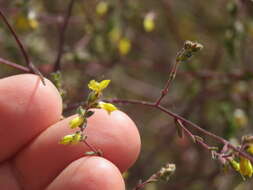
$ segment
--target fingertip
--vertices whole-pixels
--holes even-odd
[[[46,85],[43,85],[40,78],[36,75],[30,74],[21,74],[5,78],[0,80],[0,140],[1,138],[0,147],[1,151],[0,156],[0,161],[3,160],[16,152],[16,151],[46,128],[59,120],[62,112],[62,100],[57,90],[49,80],[45,79]]]
[[[84,190],[82,189],[89,190],[96,190],[100,189],[107,190],[125,190],[125,184],[120,172],[116,166],[104,158],[92,156],[93,157],[84,157],[71,163],[68,167],[64,169],[62,173],[50,184],[46,190],[58,190],[67,189]]]
[[[84,156],[86,152],[91,150],[83,142],[76,145],[65,145],[59,144],[59,140],[64,136],[75,132],[69,128],[69,122],[74,116],[61,120],[61,121],[50,127],[42,133],[25,149],[17,155],[14,161],[16,167],[23,177],[22,180],[22,184],[28,184],[33,189],[38,189],[38,187],[43,187],[50,182],[69,164],[75,160]],[[118,111],[109,115],[105,111],[96,109],[95,114],[90,117],[88,121],[88,125],[84,132],[87,137],[87,141],[89,144],[103,152],[103,157],[113,163],[121,172],[125,171],[132,166],[138,157],[141,145],[139,133],[134,123],[127,115],[120,111]],[[40,178],[40,181],[34,180]]]
[[[133,121],[128,115],[123,112],[118,110],[113,112],[109,114],[105,111],[101,109],[96,109],[94,116],[90,118],[88,122],[87,133],[89,135],[88,139],[90,143],[97,145],[98,147],[102,147],[102,149],[105,154],[104,156],[111,161],[119,168],[121,172],[125,171],[133,165],[137,159],[139,155],[141,147],[141,141],[138,129],[137,129],[136,125]]]

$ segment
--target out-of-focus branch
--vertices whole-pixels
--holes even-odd
[[[2,58],[0,58],[0,65],[1,63],[12,67],[25,72],[30,72],[30,69],[26,67],[19,65],[10,61],[6,60]]]
[[[144,188],[147,184],[155,182],[159,180],[163,180],[168,181],[170,178],[174,173],[176,169],[176,168],[175,164],[168,163],[157,172],[150,176],[146,181],[142,182],[140,180],[140,183],[136,185],[133,189],[134,190],[139,190]]]
[[[54,70],[55,72],[61,69],[61,60],[63,53],[65,41],[65,35],[66,31],[71,15],[75,0],[70,0],[70,2],[67,9],[63,24],[60,30],[59,36],[59,40],[58,49],[56,60],[54,64]]]
[[[43,76],[40,72],[34,65],[30,60],[28,55],[22,43],[18,37],[16,33],[8,21],[6,17],[2,11],[0,9],[0,15],[3,21],[6,25],[9,30],[17,43],[23,55],[26,62],[27,67],[31,70],[29,71],[35,74],[39,75],[44,85],[45,85],[45,82]]]

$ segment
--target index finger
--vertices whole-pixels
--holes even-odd
[[[62,108],[62,100],[57,90],[49,80],[45,79],[47,85],[43,85],[39,77],[31,74],[22,74],[5,78],[0,80],[0,151],[0,162],[10,157],[35,137],[46,128],[59,120],[61,116]]]

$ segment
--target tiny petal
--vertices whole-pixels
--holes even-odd
[[[77,132],[74,136],[72,141],[71,144],[76,144],[82,140],[83,138],[82,134],[78,133]]]
[[[236,161],[232,159],[229,161],[229,162],[232,168],[239,172],[240,172],[240,164]]]
[[[71,144],[72,140],[73,142],[74,134],[70,134],[72,135],[67,135],[62,138],[59,143],[61,144],[68,145],[66,144]]]
[[[155,28],[155,23],[154,21],[155,17],[154,13],[150,12],[152,13],[148,13],[145,17],[143,21],[143,26],[146,32],[150,32],[154,30]]]
[[[107,13],[108,9],[108,3],[104,1],[101,1],[101,3],[100,1],[96,7],[96,13],[101,16]]]
[[[105,89],[106,87],[107,89],[108,84],[109,86],[110,80],[104,80],[99,83],[99,87],[101,91]]]
[[[246,151],[252,155],[253,155],[253,144],[251,144],[247,147]]]
[[[99,83],[96,81],[95,80],[91,80],[88,85],[88,87],[89,89],[97,92],[99,89]]]
[[[77,128],[77,127],[81,126],[84,122],[85,118],[84,120],[84,117],[78,116],[76,117],[69,122],[69,125],[71,129]]]
[[[252,177],[253,172],[253,168],[251,163],[250,160],[249,160],[245,158],[241,157],[240,160],[240,173],[244,176]]]
[[[81,141],[83,140],[83,135],[79,132],[77,133],[76,133],[64,136],[60,141],[59,143],[62,144],[67,145],[72,144],[76,144]]]
[[[130,40],[126,38],[122,38],[119,42],[118,45],[118,49],[121,55],[126,55],[130,52],[131,48],[131,42]]]
[[[245,127],[247,125],[248,121],[248,119],[246,113],[245,114],[244,110],[240,109],[236,109],[234,112],[233,116],[234,118],[235,123],[240,127]]]
[[[107,114],[109,114],[114,111],[117,110],[118,110],[117,107],[110,103],[100,102],[99,101],[98,107],[102,109],[103,109],[109,113]]]
[[[102,90],[103,90],[109,85],[110,81],[111,80],[104,80],[100,82],[94,81],[96,80],[91,80],[88,85],[89,89],[90,89],[95,92],[98,93],[102,92]]]

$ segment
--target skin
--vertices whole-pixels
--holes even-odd
[[[66,189],[85,190],[93,190],[97,189],[110,190],[124,190],[125,186],[121,173],[127,170],[136,160],[140,151],[140,137],[137,129],[134,123],[127,115],[120,111],[116,111],[110,114],[102,110],[95,110],[95,114],[88,120],[88,126],[85,131],[88,143],[95,147],[103,151],[103,157],[91,156],[85,156],[85,152],[90,150],[83,142],[76,145],[62,145],[58,143],[63,136],[75,132],[68,127],[69,120],[75,116],[72,116],[60,121],[62,109],[62,100],[57,90],[50,81],[46,80],[46,87],[42,84],[38,76],[30,74],[23,74],[1,79],[0,80],[0,183],[1,189],[24,190],[62,190]]]

